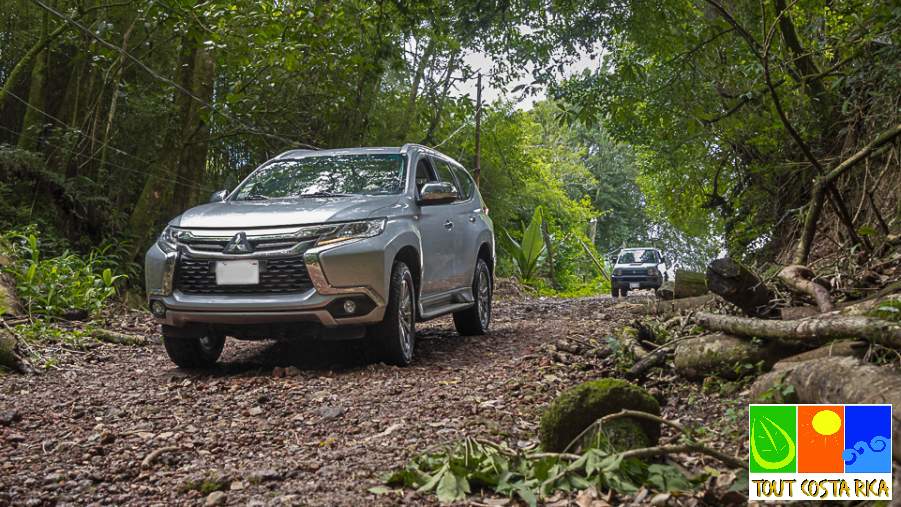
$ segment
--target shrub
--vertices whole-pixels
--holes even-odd
[[[10,232],[4,236],[11,244],[13,262],[3,270],[15,279],[17,293],[26,311],[30,314],[39,314],[49,316],[59,316],[70,311],[84,311],[90,315],[98,312],[107,300],[117,294],[116,283],[128,277],[114,273],[112,266],[120,264],[108,254],[109,246],[94,249],[84,257],[66,250],[58,256],[42,258],[41,243],[35,233],[30,231],[25,233]]]

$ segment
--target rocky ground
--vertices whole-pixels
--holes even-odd
[[[609,297],[568,300],[517,297],[496,302],[492,333],[482,337],[458,337],[449,318],[421,324],[415,362],[408,369],[370,363],[360,349],[345,343],[278,343],[229,341],[219,367],[212,371],[188,372],[173,368],[157,338],[146,346],[99,345],[84,351],[67,353],[57,367],[42,375],[0,375],[0,505],[98,504],[291,505],[431,504],[435,498],[403,490],[377,495],[368,490],[382,484],[380,477],[414,455],[468,436],[504,441],[512,447],[534,447],[540,410],[562,390],[590,378],[620,374],[617,354],[585,353],[590,343],[604,343],[615,327],[628,323],[631,316]],[[742,431],[747,424],[736,385],[692,385],[660,369],[641,382],[665,403],[664,415],[687,425],[704,425],[719,432],[714,444],[734,455],[744,455]],[[145,314],[129,312],[115,318],[120,331],[153,334],[153,327]],[[684,455],[677,462],[692,470],[716,463]],[[640,495],[628,501],[640,504],[650,501]],[[497,502],[477,497],[473,501]]]

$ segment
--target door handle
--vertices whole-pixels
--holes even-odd
[[[444,227],[449,230],[453,229],[454,225],[452,221],[448,219],[444,224]]]

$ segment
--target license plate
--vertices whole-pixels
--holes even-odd
[[[629,288],[635,289],[640,288],[640,283],[636,282],[630,282],[629,286],[631,287]]]
[[[216,281],[217,285],[254,285],[259,284],[259,261],[255,260],[236,260],[234,261],[217,261],[215,267]]]

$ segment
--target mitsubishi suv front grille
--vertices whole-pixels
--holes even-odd
[[[273,294],[305,292],[313,287],[302,255],[288,257],[260,259],[259,285],[220,285],[216,284],[215,260],[191,257],[187,255],[181,255],[176,266],[175,279],[175,289],[187,294],[258,294],[262,293]]]

